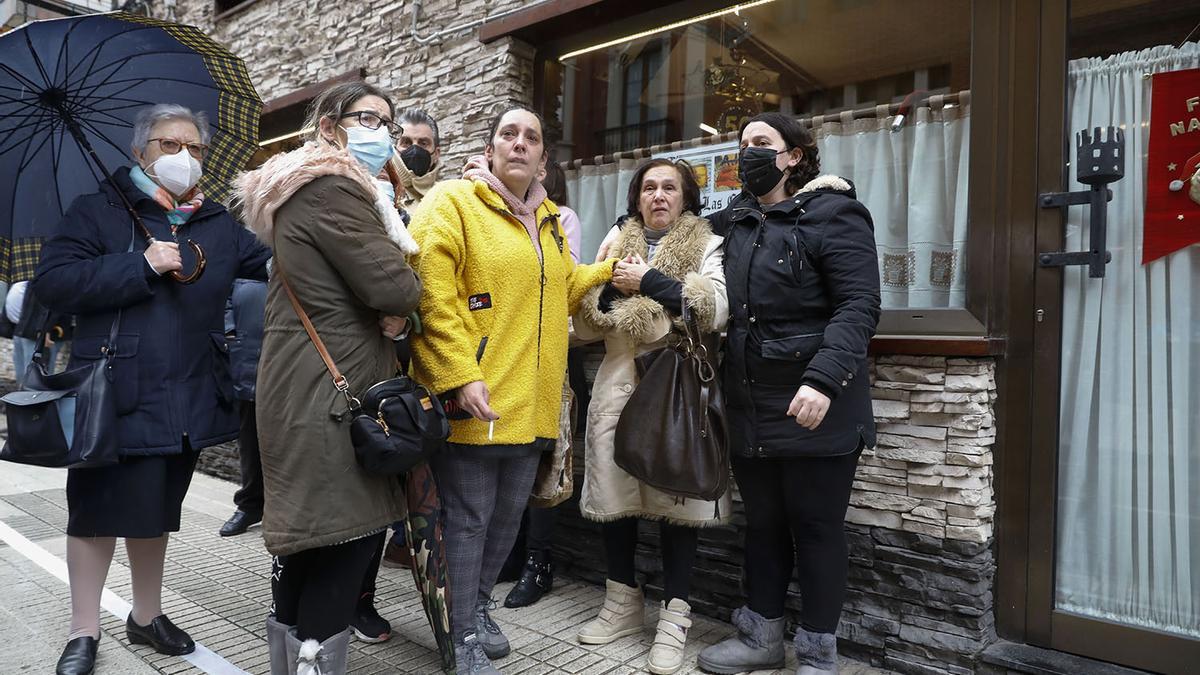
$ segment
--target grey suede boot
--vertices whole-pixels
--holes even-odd
[[[794,642],[798,663],[797,675],[838,675],[837,654],[837,640],[835,635],[831,633],[815,633],[806,631],[801,627],[797,627]]]
[[[290,626],[278,622],[273,614],[269,614],[266,619],[266,628],[268,649],[270,660],[270,675],[293,675],[295,667],[289,668],[287,645],[287,637]]]
[[[735,636],[701,650],[697,665],[704,671],[721,675],[731,675],[748,671],[780,669],[785,666],[785,654],[783,642],[784,621],[782,617],[769,620],[744,605],[734,611],[731,620],[738,632]]]
[[[297,637],[295,628],[291,628],[287,635],[287,655],[289,666],[294,665],[294,675],[346,675],[348,662],[348,648],[352,633],[349,628],[319,643],[314,639],[301,640]]]

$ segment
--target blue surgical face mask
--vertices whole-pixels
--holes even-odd
[[[394,185],[388,180],[380,179],[376,178],[375,181],[382,193],[387,199],[389,203],[394,204],[396,198]]]
[[[366,169],[371,176],[377,176],[394,151],[391,138],[386,127],[381,125],[378,129],[374,130],[359,126],[350,127],[344,129],[347,135],[347,149]]]

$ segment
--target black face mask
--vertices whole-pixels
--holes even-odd
[[[410,172],[419,177],[425,175],[430,169],[432,165],[432,154],[420,146],[416,145],[412,145],[400,152],[400,156],[404,164]]]
[[[776,156],[788,151],[776,151],[771,148],[759,147],[746,147],[741,153],[739,160],[739,177],[744,188],[750,191],[754,196],[759,197],[766,195],[783,179],[785,172],[776,166]]]

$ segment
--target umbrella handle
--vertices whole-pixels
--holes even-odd
[[[197,260],[195,268],[191,273],[184,275],[179,271],[173,271],[169,273],[172,279],[182,284],[191,284],[198,280],[204,271],[206,266],[206,260],[204,252],[198,244],[189,239],[186,244],[193,250]]]

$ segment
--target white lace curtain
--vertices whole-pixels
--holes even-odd
[[[919,107],[900,131],[892,133],[886,106],[881,106],[871,118],[854,119],[854,113],[812,119],[823,172],[845,176],[855,182],[859,198],[871,210],[879,249],[884,308],[963,307],[966,292],[965,247],[967,235],[967,188],[969,121],[969,92],[961,92],[954,103],[946,105],[943,96],[931,97],[929,107]],[[583,226],[582,260],[592,260],[605,233],[620,214],[625,214],[628,182],[643,159],[626,159],[567,170],[570,205],[579,213]]]
[[[1143,74],[1200,67],[1200,45],[1190,42],[1178,49],[1169,46],[1069,62],[1067,132],[1112,125],[1125,128],[1127,166],[1124,178],[1111,185],[1114,196],[1108,207],[1108,247],[1114,256],[1103,279],[1089,279],[1085,267],[1071,267],[1065,272],[1058,510],[1057,607],[1083,615],[1200,638],[1200,247],[1191,246],[1143,266],[1141,262],[1152,80]],[[1088,230],[1083,208],[1070,208],[1066,232],[1066,251],[1088,249]],[[1073,167],[1069,189],[1087,189],[1074,180]]]

